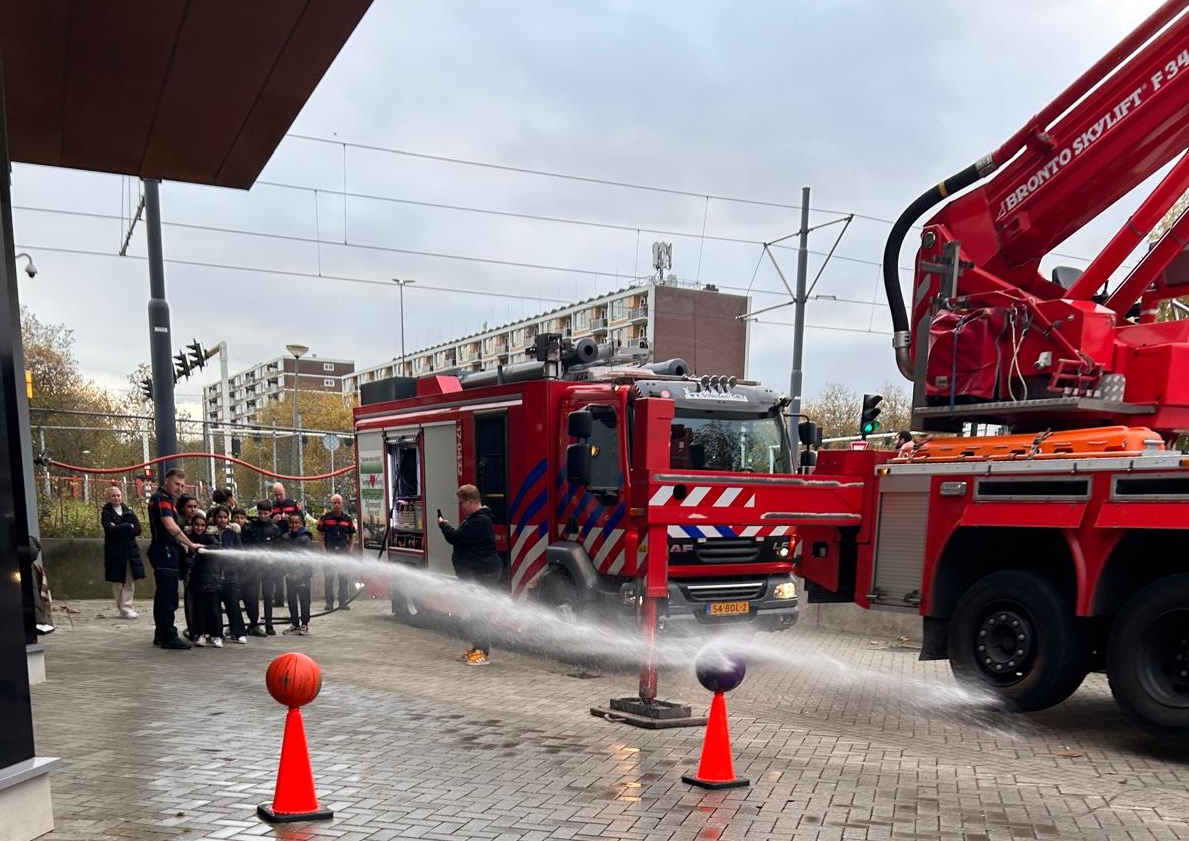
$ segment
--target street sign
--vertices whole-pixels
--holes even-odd
[[[322,441],[325,448],[332,453],[341,447],[341,440],[337,434],[328,433],[323,436]]]
[[[849,448],[853,451],[861,451],[870,449],[870,444],[866,441],[860,440],[858,441],[853,441],[849,442]]]

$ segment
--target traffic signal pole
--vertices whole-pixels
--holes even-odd
[[[146,232],[150,283],[150,300],[148,306],[150,333],[150,355],[154,412],[154,423],[158,456],[172,456],[177,454],[176,419],[169,310],[165,295],[165,286],[159,193],[159,180],[144,179]],[[160,478],[176,463],[166,460],[156,467]]]

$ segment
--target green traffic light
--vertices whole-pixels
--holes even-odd
[[[863,434],[867,435],[874,433],[878,429],[880,425],[878,421],[873,421],[864,425],[862,429]]]

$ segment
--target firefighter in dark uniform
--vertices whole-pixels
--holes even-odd
[[[331,498],[331,510],[323,514],[317,524],[317,530],[322,538],[324,549],[330,553],[350,553],[356,531],[353,521],[343,510],[343,497],[335,493]],[[351,574],[332,560],[325,566],[324,585],[325,611],[332,611],[334,607],[336,572],[338,579],[338,600],[340,610],[349,610],[349,591]]]
[[[182,650],[191,648],[189,643],[180,638],[174,622],[178,603],[178,588],[183,554],[199,548],[183,532],[177,522],[177,512],[174,502],[184,486],[185,473],[181,469],[173,468],[166,473],[163,483],[150,498],[148,505],[148,518],[151,540],[147,554],[154,571],[155,589],[153,612],[155,629],[153,644],[163,648]]]

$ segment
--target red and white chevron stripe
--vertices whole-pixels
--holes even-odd
[[[756,497],[753,491],[745,497],[746,488],[741,487],[687,486],[687,495],[679,501],[674,495],[675,485],[661,485],[654,492],[649,501],[649,507],[693,507],[706,506],[722,508],[729,507],[755,508],[756,504]]]

